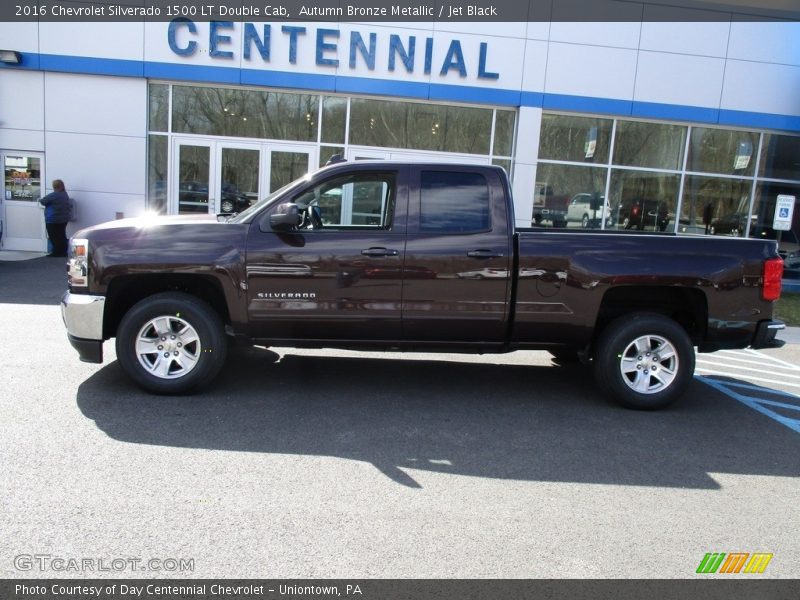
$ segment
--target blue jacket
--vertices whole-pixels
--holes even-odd
[[[70,207],[71,201],[67,193],[55,191],[41,198],[39,202],[45,206],[45,223],[68,223],[71,211]]]

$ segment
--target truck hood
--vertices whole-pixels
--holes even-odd
[[[86,237],[93,232],[120,229],[149,229],[155,227],[162,226],[179,225],[183,226],[195,224],[207,224],[217,222],[216,216],[211,214],[204,213],[196,215],[154,216],[146,216],[109,221],[85,228],[80,230],[72,236],[76,238],[82,238]]]

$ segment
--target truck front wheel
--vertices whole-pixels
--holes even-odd
[[[116,346],[117,357],[123,370],[134,382],[147,391],[158,394],[180,394],[192,392],[207,384],[217,375],[225,360],[227,349],[223,325],[220,318],[205,302],[188,294],[176,292],[156,294],[140,301],[129,310],[123,318],[117,331]]]
[[[606,395],[628,408],[643,410],[654,410],[663,408],[673,403],[685,390],[694,375],[695,355],[691,341],[686,331],[675,321],[662,315],[651,313],[635,313],[623,316],[610,323],[601,334],[594,353],[593,366],[596,383]]]

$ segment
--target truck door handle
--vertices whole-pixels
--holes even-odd
[[[467,252],[467,256],[475,258],[482,258],[486,259],[491,258],[501,258],[504,256],[502,253],[498,253],[491,250],[485,249],[478,249]]]
[[[382,247],[374,247],[372,248],[361,250],[361,254],[367,256],[372,257],[395,256],[399,255],[398,250],[384,248]]]

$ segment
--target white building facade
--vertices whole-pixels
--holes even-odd
[[[659,5],[607,2],[613,12],[639,10],[640,18],[605,23],[543,22],[481,23],[206,22],[189,18],[172,22],[0,23],[0,46],[20,59],[0,64],[0,152],[5,172],[0,210],[4,249],[45,250],[46,240],[38,197],[50,191],[50,180],[63,178],[79,209],[69,231],[104,221],[147,213],[228,212],[266,195],[339,153],[351,160],[366,158],[440,160],[502,165],[512,177],[517,226],[594,226],[698,234],[775,236],[770,227],[777,195],[800,197],[800,22],[751,19],[733,13],[703,14],[687,9],[685,22],[659,21]],[[568,210],[589,196],[605,198],[605,218],[597,219],[597,201],[589,222]]]

